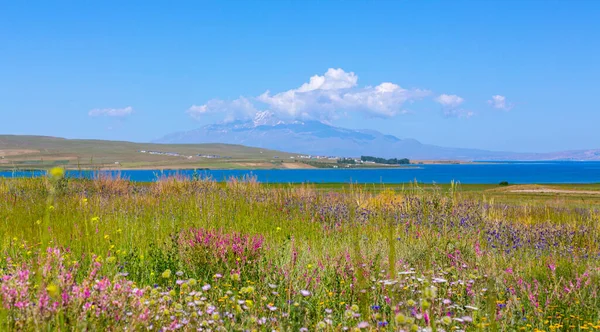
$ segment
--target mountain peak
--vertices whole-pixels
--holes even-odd
[[[253,120],[252,119],[253,124],[255,127],[263,125],[274,125],[278,124],[282,121],[277,118],[274,113],[273,113],[269,111],[261,111],[257,112]]]
[[[265,126],[274,126],[286,124],[302,124],[302,122],[297,120],[290,121],[286,121],[276,116],[273,112],[267,111],[258,111],[255,115],[252,121],[252,127]]]

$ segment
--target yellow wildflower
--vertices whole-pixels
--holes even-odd
[[[54,284],[49,284],[46,288],[48,295],[55,299],[59,297],[60,295],[60,291],[58,287]]]
[[[57,167],[55,167],[51,169],[49,173],[52,178],[56,178],[58,179],[63,177],[65,172],[63,168]]]

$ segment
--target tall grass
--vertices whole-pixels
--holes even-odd
[[[600,213],[597,209],[520,204],[505,205],[463,194],[454,184],[449,190],[423,191],[416,184],[398,191],[382,190],[376,193],[352,187],[342,192],[321,191],[309,186],[272,188],[248,179],[232,179],[225,183],[168,177],[151,184],[137,184],[118,178],[101,177],[92,180],[46,179],[0,179],[0,232],[2,236],[0,270],[0,319],[5,330],[147,329],[234,329],[325,330],[359,329],[406,330],[428,328],[432,330],[568,330],[600,327],[599,277]]]

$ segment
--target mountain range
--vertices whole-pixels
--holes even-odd
[[[254,119],[243,121],[239,120],[235,121],[206,125],[195,130],[173,133],[158,139],[154,143],[183,144],[214,143],[240,144],[254,147],[313,155],[353,157],[366,155],[389,158],[408,158],[412,160],[539,160],[600,160],[600,150],[589,150],[567,151],[552,153],[518,153],[459,148],[451,148],[425,144],[413,139],[401,139],[392,135],[387,135],[374,130],[357,130],[338,127],[318,121],[285,121],[266,111],[257,113]]]

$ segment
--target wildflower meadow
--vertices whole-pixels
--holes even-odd
[[[133,183],[125,179],[100,177],[92,180],[66,179],[61,169],[55,169],[42,179],[0,179],[0,331],[443,331],[575,331],[600,330],[600,209],[593,207],[555,206],[521,203],[508,204],[464,194],[454,186],[448,190],[422,190],[416,184],[400,190],[382,189],[374,191],[358,186],[323,191],[316,186],[267,186],[248,179],[219,182],[198,179],[166,178],[150,184]]]

